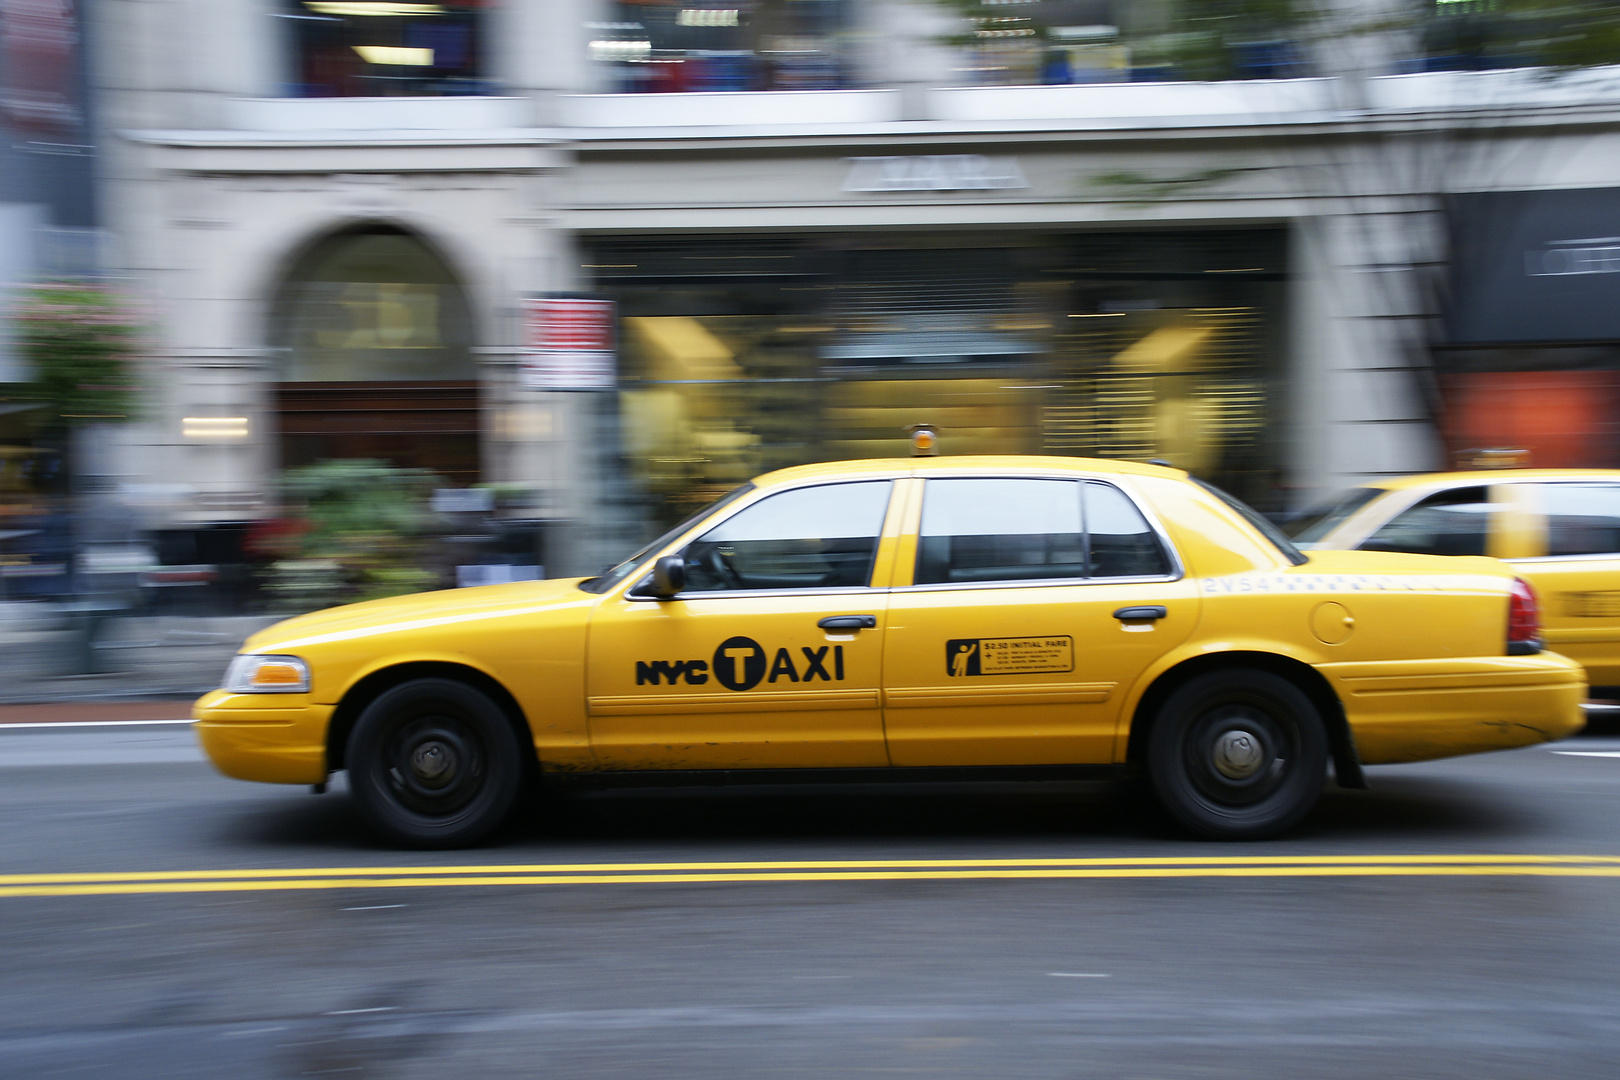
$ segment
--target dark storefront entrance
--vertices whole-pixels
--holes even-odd
[[[314,245],[293,266],[277,299],[272,324],[272,344],[278,349],[282,380],[275,390],[282,468],[291,468],[331,459],[366,458],[434,472],[450,487],[478,482],[480,413],[470,314],[464,295],[445,262],[422,239],[393,226],[377,225],[341,232]]]
[[[478,482],[479,387],[475,381],[426,381],[406,383],[330,382],[282,383],[276,388],[283,468],[293,468],[331,459],[362,458],[390,461],[397,466],[430,470],[443,477],[448,485],[463,486]]]

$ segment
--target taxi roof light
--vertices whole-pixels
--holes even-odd
[[[912,456],[937,456],[938,430],[933,424],[913,424],[906,429],[910,437]]]
[[[1456,465],[1459,470],[1516,469],[1529,467],[1531,456],[1528,449],[1520,447],[1483,447],[1464,450],[1456,455]]]

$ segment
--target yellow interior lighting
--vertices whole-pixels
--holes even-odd
[[[246,439],[249,434],[249,419],[243,415],[234,417],[183,417],[181,421],[182,436],[187,439],[208,441]]]
[[[720,381],[741,379],[742,371],[734,361],[734,352],[696,319],[691,317],[634,317],[624,320],[628,327],[637,336],[655,361],[653,379],[660,381]]]
[[[1117,370],[1158,374],[1174,374],[1186,372],[1201,363],[1200,349],[1213,334],[1213,327],[1178,325],[1157,328],[1116,355],[1113,362]]]
[[[387,46],[353,46],[353,48],[368,64],[394,66],[416,66],[431,67],[434,63],[434,50],[430,48],[418,48]]]
[[[344,2],[328,2],[324,0],[305,0],[305,6],[312,11],[320,14],[342,16],[389,16],[438,15],[446,13],[442,5],[434,3],[394,2],[390,0],[377,0],[370,2],[363,0],[348,0]]]

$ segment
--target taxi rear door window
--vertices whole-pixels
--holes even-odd
[[[1116,487],[1102,482],[1025,478],[946,478],[929,481],[924,495],[915,581],[918,585],[1157,576],[1170,572],[1169,558],[1160,541],[1135,505]]]
[[[1552,556],[1569,555],[1592,555],[1620,553],[1620,485],[1601,483],[1558,483],[1544,485],[1542,493],[1547,520],[1547,553]]]

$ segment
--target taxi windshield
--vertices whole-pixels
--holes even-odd
[[[722,507],[731,503],[754,489],[753,483],[746,483],[700,509],[660,536],[644,546],[623,561],[600,573],[579,583],[579,588],[590,593],[605,593],[631,574],[648,555],[671,542],[696,522]]]
[[[1384,493],[1382,489],[1369,487],[1349,489],[1328,501],[1304,512],[1287,522],[1285,529],[1297,545],[1304,546],[1312,544],[1324,538],[1353,513]]]

